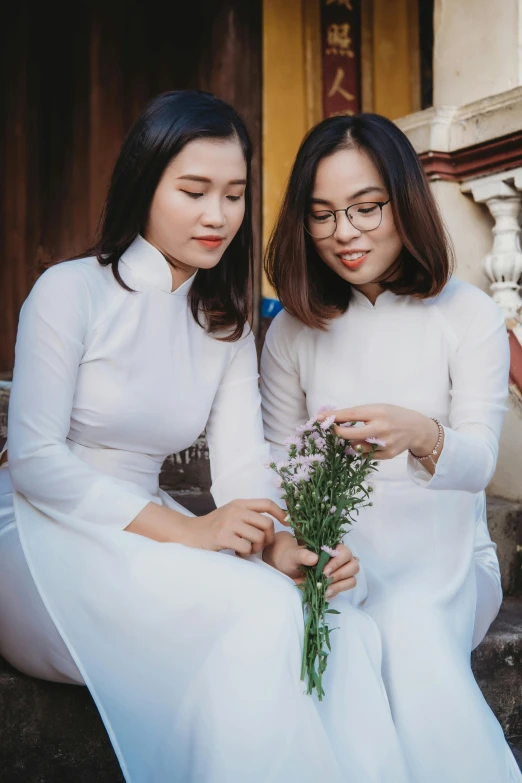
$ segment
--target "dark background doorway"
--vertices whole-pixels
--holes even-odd
[[[64,258],[82,251],[92,243],[114,160],[127,130],[148,99],[165,90],[193,88],[208,90],[230,102],[245,118],[254,143],[254,218],[257,241],[256,298],[260,287],[260,236],[261,54],[261,0],[192,0],[167,4],[157,0],[96,0],[71,4],[23,0],[9,4],[4,12],[0,34],[0,178],[0,377],[10,378],[19,310],[34,281],[39,260]]]

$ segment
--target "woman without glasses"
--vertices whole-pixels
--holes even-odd
[[[380,641],[373,621],[351,605],[347,628],[337,640],[351,664],[343,681],[351,699],[323,723],[299,679],[303,621],[298,591],[293,584],[299,564],[317,557],[296,545],[274,543],[274,525],[267,513],[281,522],[282,510],[269,498],[273,484],[265,467],[269,450],[263,439],[255,344],[247,323],[251,262],[250,143],[242,121],[231,107],[206,93],[174,92],[155,98],[132,127],[114,171],[98,244],[84,257],[54,266],[39,279],[21,311],[9,419],[9,465],[0,470],[0,653],[22,671],[49,680],[87,683],[100,711],[127,781],[134,783],[314,783],[319,780],[387,783],[407,780],[380,673]],[[193,517],[157,487],[164,457],[188,447],[206,427],[210,451],[213,495],[219,509],[202,517]],[[358,565],[344,546],[335,572],[337,590],[352,588]],[[282,574],[267,566],[257,556],[271,542]],[[339,732],[348,739],[336,755],[330,737]],[[373,747],[370,725],[379,725],[381,743]],[[255,562],[222,553],[227,549]]]
[[[484,490],[494,471],[507,391],[509,360],[507,337],[502,315],[492,299],[476,288],[451,277],[450,253],[438,212],[423,170],[406,136],[391,122],[375,114],[327,119],[312,130],[300,147],[267,257],[267,273],[285,309],[269,328],[263,353],[261,374],[265,433],[277,453],[286,436],[322,404],[333,405],[340,435],[367,452],[376,443],[379,468],[374,480],[373,507],[363,509],[347,540],[360,557],[369,588],[364,610],[378,623],[383,643],[383,672],[394,720],[416,783],[508,783],[522,779],[499,725],[482,696],[470,669],[470,653],[483,637],[501,602],[498,562],[486,527]]]

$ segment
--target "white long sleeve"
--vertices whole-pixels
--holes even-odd
[[[444,446],[433,476],[428,473],[420,462],[409,456],[408,469],[414,482],[429,489],[460,490],[476,493],[484,490],[494,474],[498,455],[498,444],[508,391],[509,362],[509,346],[503,316],[496,304],[484,294],[477,302],[478,306],[455,350],[451,354],[449,365],[451,388],[451,402],[449,414],[449,426],[444,427]]]
[[[125,489],[121,483],[92,468],[72,454],[66,443],[69,429],[78,371],[84,352],[84,340],[89,324],[90,295],[78,265],[65,263],[48,270],[35,285],[21,311],[16,347],[16,360],[9,408],[8,429],[9,468],[14,488],[44,513],[73,515],[85,521],[125,528],[150,501]]]
[[[206,430],[210,456],[212,484],[211,491],[217,507],[238,498],[263,498],[278,499],[274,475],[267,466],[270,460],[269,444],[264,440],[261,410],[261,400],[258,384],[257,358],[254,337],[248,329],[224,374],[214,399]]]
[[[284,328],[279,328],[282,322],[281,318],[270,327],[266,335],[261,358],[261,388],[264,431],[271,448],[272,459],[278,460],[286,458],[287,452],[284,441],[288,436],[294,434],[297,427],[309,418],[306,402],[306,397],[299,377],[297,344],[301,327],[283,312]]]

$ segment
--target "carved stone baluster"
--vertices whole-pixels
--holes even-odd
[[[462,186],[462,191],[471,194],[476,203],[485,203],[496,222],[493,228],[493,247],[483,260],[483,268],[491,283],[491,293],[493,298],[502,309],[508,322],[520,320],[522,315],[521,281],[522,275],[522,252],[520,240],[521,228],[519,220],[522,208],[522,169],[516,169],[466,182]]]

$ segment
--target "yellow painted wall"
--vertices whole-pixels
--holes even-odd
[[[307,130],[320,119],[320,72],[320,49],[319,0],[264,0],[263,5],[263,189],[263,246],[265,248],[277,215],[286,183],[299,146]],[[273,292],[263,275],[262,296],[274,297]]]
[[[420,109],[418,18],[418,0],[372,0],[373,28],[373,61],[372,65],[373,87],[373,111],[392,119],[405,116]],[[364,4],[368,0],[361,0]]]

